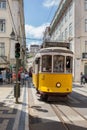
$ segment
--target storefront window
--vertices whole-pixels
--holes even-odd
[[[46,55],[42,56],[42,71],[45,72],[51,72],[52,70],[52,56],[50,55]]]
[[[5,56],[5,43],[1,42],[0,43],[0,56]]]
[[[65,57],[60,55],[55,55],[53,59],[53,71],[56,72],[64,72],[64,63],[65,59],[64,61]]]

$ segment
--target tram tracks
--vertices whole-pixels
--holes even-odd
[[[65,122],[60,113],[60,111],[57,106],[57,105],[50,104],[50,105],[55,113],[56,115],[59,119],[63,125],[65,129],[66,130],[70,130],[68,126]]]
[[[65,129],[66,130],[71,130],[70,125],[70,123],[73,127],[74,126],[78,125],[80,127],[84,127],[83,123],[84,125],[84,123],[87,124],[87,117],[85,117],[83,113],[82,114],[80,110],[80,113],[77,109],[76,111],[76,108],[73,107],[71,103],[70,105],[70,102],[63,102],[61,105],[60,103],[58,104],[59,103],[55,104],[55,102],[51,104],[50,105],[58,118],[59,118],[60,121],[63,125]],[[87,128],[87,125],[85,125],[85,128]],[[78,123],[79,122],[81,123]]]
[[[83,111],[85,111],[87,107],[86,103],[87,99],[85,95],[84,97],[84,92],[83,95],[76,90],[75,92],[74,90],[72,94],[68,96],[68,100],[64,100],[60,101],[61,99],[57,101],[55,101],[55,99],[50,102],[43,102],[37,97],[35,89],[34,88],[30,91],[29,89],[30,95],[29,94],[30,102],[30,107],[29,105],[30,113],[30,128],[33,130],[32,128],[34,127],[34,130],[35,130],[35,128],[36,124],[39,129],[39,125],[42,126],[44,126],[44,128],[41,127],[42,130],[46,128],[47,125],[48,128],[50,123],[51,127],[53,127],[53,125],[56,129],[63,130],[83,130],[87,129],[87,111],[85,112]],[[46,125],[43,125],[45,124],[46,122]]]
[[[66,104],[74,111],[79,115],[85,120],[87,121],[87,118],[85,117],[79,112],[74,108],[67,102]]]

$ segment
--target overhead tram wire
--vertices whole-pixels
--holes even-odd
[[[52,11],[54,7],[52,5],[52,7],[48,15],[46,22],[48,22],[51,15]]]
[[[17,31],[16,28],[12,14],[11,8],[10,7],[9,0],[7,0],[9,10],[12,22],[16,33],[17,35]],[[43,40],[41,39],[33,38],[29,38],[23,37],[25,38],[21,37],[22,38],[28,40],[41,41]]]
[[[85,15],[83,15],[80,19],[79,23],[76,22],[76,28],[78,29],[80,25],[80,24],[83,19]],[[54,7],[53,5],[52,7],[47,18],[47,22],[48,21],[51,14]],[[79,4],[80,6],[80,3]]]
[[[13,24],[17,35],[17,32],[15,24],[13,19],[12,12],[10,7],[9,0],[7,0],[8,5],[11,17]],[[79,23],[76,23],[76,28],[78,29],[80,24],[83,19],[85,15],[83,15],[82,18],[81,18]],[[53,5],[49,13],[46,21],[48,21],[50,16],[51,16],[52,11],[54,7]],[[37,40],[39,39],[26,38],[24,39],[33,40]],[[40,38],[39,41],[41,40]],[[79,4],[80,4],[80,3],[79,2]]]
[[[12,22],[16,33],[17,34],[16,26],[15,25],[14,20],[12,14],[11,8],[10,7],[9,0],[7,0],[9,10],[11,17]]]
[[[49,20],[53,10],[55,7],[56,6],[52,6],[48,15],[46,22],[48,22],[48,20]]]
[[[32,41],[36,41],[37,43],[37,41],[41,43],[43,40],[43,39],[31,38],[26,38],[26,44]],[[29,41],[28,42],[28,40],[29,40]]]
[[[37,41],[42,41],[43,39],[31,38],[24,38],[27,40],[31,40],[34,41],[32,40]]]

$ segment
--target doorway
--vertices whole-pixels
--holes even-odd
[[[84,75],[87,75],[87,64],[85,64],[84,67]]]

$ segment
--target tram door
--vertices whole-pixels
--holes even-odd
[[[39,76],[40,64],[40,58],[37,58],[35,64],[35,74],[37,75],[36,78],[36,83],[37,81],[36,85],[38,91],[39,83]]]

